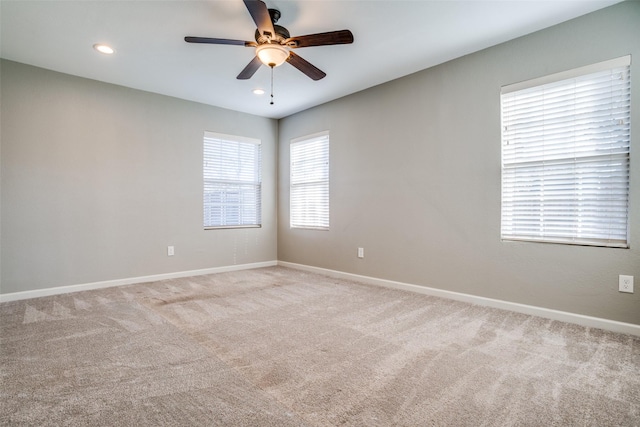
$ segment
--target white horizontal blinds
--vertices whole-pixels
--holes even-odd
[[[293,140],[290,146],[290,227],[295,228],[306,228],[329,229],[329,136],[327,132]]]
[[[241,137],[205,132],[204,139],[204,165],[203,169],[204,185],[204,228],[251,226],[259,226],[261,222],[261,145],[259,140]]]
[[[510,240],[526,240],[617,247],[628,247],[629,150],[630,142],[630,56],[621,59],[592,66],[586,75],[574,70],[577,75],[557,81],[515,90],[511,87],[504,88],[501,96],[502,110],[502,238]]]

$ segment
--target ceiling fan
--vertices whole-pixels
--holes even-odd
[[[282,64],[286,61],[312,79],[319,80],[325,77],[326,73],[316,67],[292,51],[292,49],[307,47],[353,43],[353,34],[348,30],[335,31],[292,37],[287,29],[276,24],[281,16],[280,11],[275,9],[268,9],[265,3],[259,0],[243,0],[250,14],[257,26],[255,33],[255,41],[247,41],[227,39],[188,36],[183,39],[187,42],[192,43],[235,45],[255,48],[257,56],[238,74],[237,79],[250,79],[262,64],[267,65],[272,69]]]

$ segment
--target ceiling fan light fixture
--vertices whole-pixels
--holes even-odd
[[[184,37],[184,41],[188,43],[200,43],[220,45],[233,45],[245,47],[255,47],[255,55],[236,78],[240,80],[250,79],[263,64],[271,68],[271,75],[273,81],[273,68],[282,65],[285,61],[315,81],[325,78],[325,73],[295,53],[294,49],[306,47],[336,45],[354,43],[353,34],[348,30],[341,30],[291,37],[289,32],[286,28],[276,24],[281,15],[277,9],[268,9],[263,0],[242,0],[257,27],[254,33],[255,42],[244,40],[188,36]]]
[[[273,43],[264,43],[266,44],[259,45],[256,49],[256,53],[261,62],[265,65],[272,67],[277,67],[285,62],[289,55],[289,50],[285,47],[281,45]]]

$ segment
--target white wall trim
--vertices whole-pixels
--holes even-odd
[[[0,302],[4,302],[28,299],[75,292],[105,288],[119,286],[150,282],[162,280],[187,277],[226,272],[276,266],[278,261],[270,261],[210,268],[161,274],[120,279],[81,284],[63,286],[4,294],[0,294]]]
[[[290,268],[317,273],[337,278],[357,281],[368,284],[471,303],[565,322],[622,333],[640,336],[640,325],[633,324],[550,309],[444,290],[423,286],[360,275],[311,266],[281,261],[267,261],[262,262],[160,274],[57,287],[4,294],[0,294],[0,302],[7,302],[68,293],[171,279],[235,271],[275,266],[277,265]]]
[[[501,309],[575,324],[583,326],[602,329],[622,333],[640,336],[640,325],[632,324],[567,312],[528,305],[444,290],[423,286],[359,275],[350,273],[282,261],[277,261],[279,266],[317,273],[337,278],[357,281],[369,284],[390,288],[409,291],[427,295],[461,301],[483,306]]]

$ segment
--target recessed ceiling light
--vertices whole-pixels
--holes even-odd
[[[103,44],[94,44],[93,47],[96,50],[101,53],[109,55],[114,53],[115,51],[114,49],[107,45]]]
[[[262,95],[266,92],[262,89],[254,89],[253,92],[254,94],[258,95]]]

